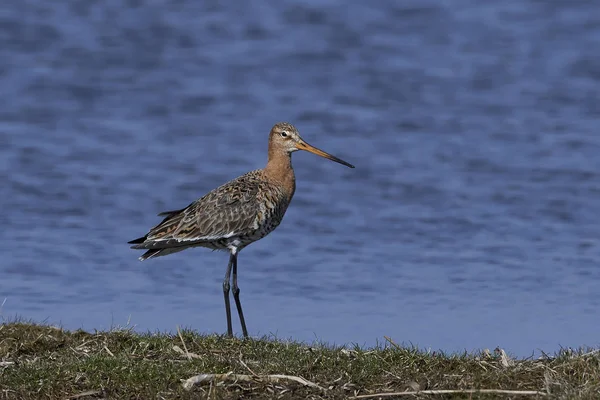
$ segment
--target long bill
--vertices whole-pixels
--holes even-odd
[[[353,165],[324,151],[317,148],[309,144],[304,141],[300,141],[296,146],[299,150],[307,151],[322,157],[336,162],[351,168],[355,168]]]

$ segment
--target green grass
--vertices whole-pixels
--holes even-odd
[[[389,392],[422,391],[402,398],[469,399],[474,398],[497,399],[513,398],[582,399],[600,399],[600,352],[591,349],[574,352],[563,351],[553,357],[531,360],[509,360],[498,354],[482,352],[478,354],[455,354],[429,353],[399,346],[390,340],[377,348],[367,349],[310,345],[271,338],[242,340],[213,335],[208,336],[185,330],[175,334],[153,333],[141,334],[125,329],[102,332],[66,331],[59,328],[19,322],[0,324],[0,399],[90,399],[94,398],[127,399],[195,399],[199,398],[232,399],[244,398],[317,399],[334,399]],[[222,376],[187,389],[181,383],[190,377],[202,374],[238,374],[246,377]],[[432,390],[468,390],[499,389],[515,391],[538,391],[542,394],[462,392],[430,394]],[[314,387],[286,379],[271,382],[266,375],[283,374],[303,378],[320,387]]]

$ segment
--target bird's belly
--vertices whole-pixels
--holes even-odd
[[[213,250],[227,250],[234,247],[240,250],[248,245],[265,237],[276,228],[280,224],[272,222],[258,229],[249,232],[245,234],[203,243],[196,245],[197,246],[209,248]]]

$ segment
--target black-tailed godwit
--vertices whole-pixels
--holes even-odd
[[[163,212],[158,216],[165,216],[164,220],[153,228],[143,237],[130,241],[133,249],[146,249],[140,260],[167,255],[193,247],[204,247],[216,250],[229,250],[230,256],[223,284],[223,289],[226,311],[228,337],[233,335],[229,297],[231,276],[231,286],[244,337],[248,336],[239,295],[240,291],[237,281],[237,256],[243,248],[272,232],[280,223],[295,192],[295,177],[291,161],[291,153],[300,150],[305,150],[354,169],[354,166],[309,144],[303,140],[293,125],[284,122],[275,124],[270,132],[268,151],[268,161],[265,168],[249,172],[213,190],[183,209]]]

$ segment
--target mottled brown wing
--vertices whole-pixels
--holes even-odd
[[[260,178],[258,171],[252,171],[217,188],[182,210],[169,212],[164,220],[149,231],[144,241],[136,247],[149,249],[188,246],[204,242],[211,242],[244,234],[256,228],[257,218],[260,214],[260,206],[258,198],[258,193],[264,183]]]

